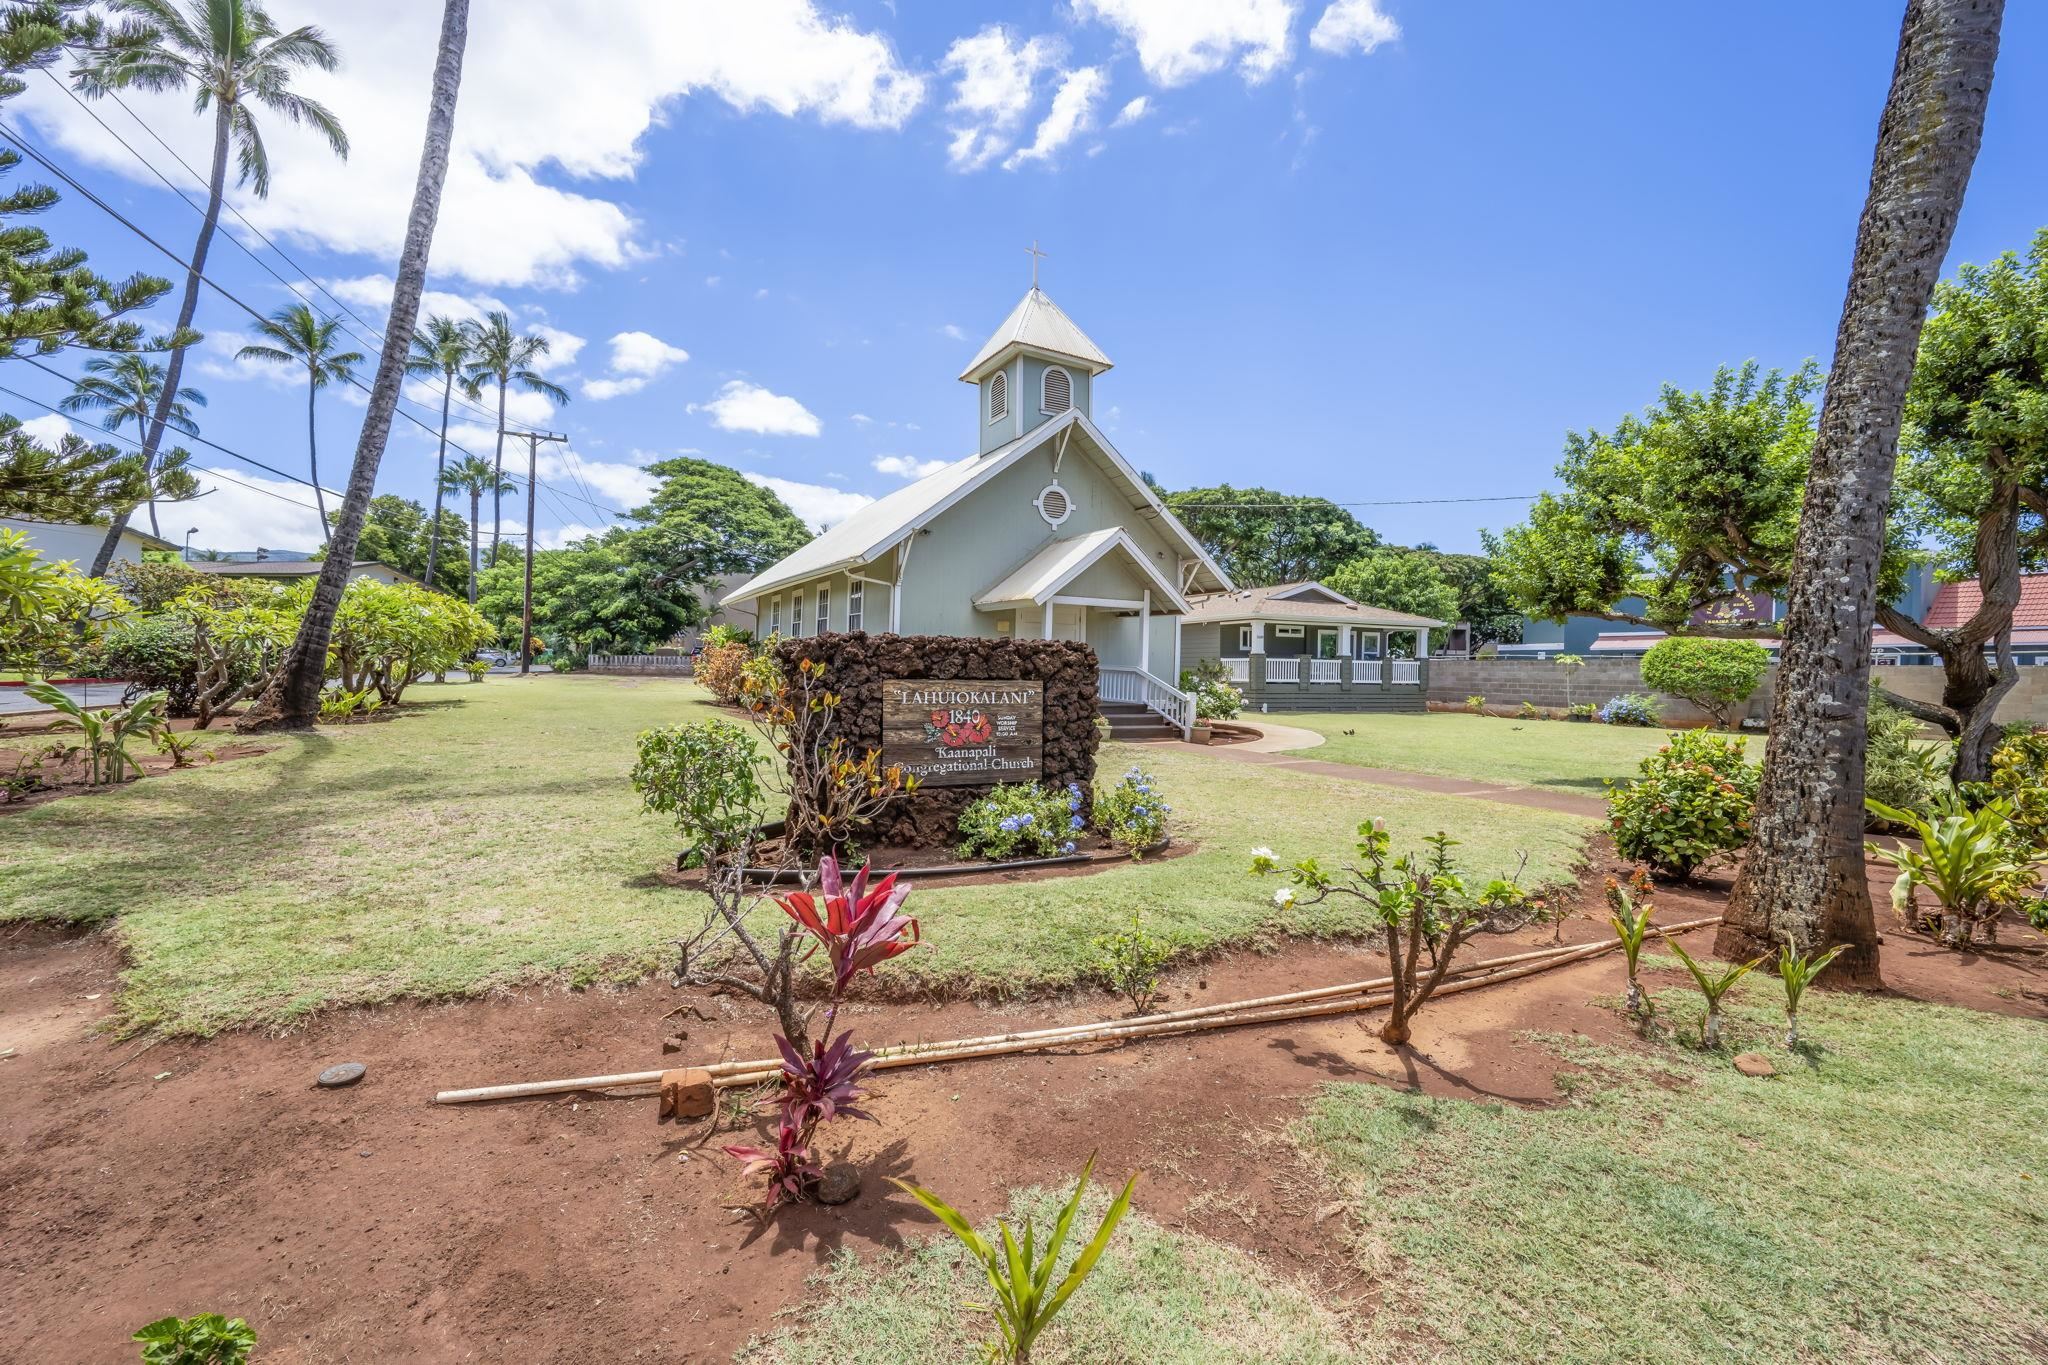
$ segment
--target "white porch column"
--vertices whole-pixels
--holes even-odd
[[[1428,628],[1418,628],[1416,633],[1417,643],[1417,654],[1418,660],[1427,660],[1430,656],[1430,649],[1429,645],[1430,633]]]
[[[1043,637],[1046,641],[1054,638],[1054,627],[1055,599],[1048,599],[1044,606]]]
[[[1264,622],[1254,622],[1251,653],[1258,655],[1264,655],[1267,651],[1267,638],[1268,624]]]
[[[1140,671],[1149,674],[1149,629],[1151,610],[1151,594],[1148,586],[1143,592],[1140,616],[1140,636],[1139,665]]]

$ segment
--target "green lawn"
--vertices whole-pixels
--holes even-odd
[[[1278,713],[1247,717],[1316,731],[1326,736],[1326,744],[1301,752],[1303,757],[1362,766],[1395,769],[1601,796],[1605,779],[1633,776],[1639,760],[1665,742],[1665,730],[1572,722],[1485,717],[1461,713],[1436,712],[1421,714]],[[1761,744],[1751,746],[1751,758],[1761,758]]]
[[[1627,1050],[1595,1047],[1578,1038],[1541,1040],[1579,1065],[1564,1104],[1541,1111],[1364,1085],[1329,1085],[1291,1126],[1316,1175],[1301,1203],[1348,1207],[1347,1225],[1326,1224],[1355,1254],[1371,1285],[1356,1301],[1326,1301],[1266,1273],[1247,1254],[1184,1234],[1128,1224],[1039,1357],[1044,1364],[1116,1361],[1718,1362],[2037,1361],[2048,1330],[2040,1135],[2048,1124],[2048,1032],[2038,1023],[1883,997],[1808,995],[1801,1022],[1817,1047],[1802,1060],[1782,1052],[1778,984],[1750,978],[1732,1008],[1732,1050],[1755,1047],[1778,1059],[1779,1077],[1759,1082],[1670,1039]],[[986,1288],[945,1238],[833,1263],[812,1303],[749,1361],[859,1360],[914,1365],[970,1359],[987,1321],[957,1306],[985,1298]],[[1697,995],[1667,990],[1657,1004],[1685,1037],[1697,1032]]]
[[[324,1005],[464,994],[544,976],[636,978],[660,963],[703,902],[652,878],[678,845],[662,818],[643,814],[626,780],[639,730],[714,714],[692,683],[578,676],[415,687],[395,719],[269,739],[271,753],[137,782],[109,795],[60,800],[0,817],[0,920],[101,921],[116,917],[131,962],[119,1007],[127,1027],[192,1033],[289,1020]],[[1085,878],[974,888],[920,887],[911,902],[930,948],[892,963],[891,978],[996,992],[1062,984],[1086,971],[1090,939],[1137,908],[1151,929],[1194,949],[1269,932],[1340,933],[1363,927],[1350,907],[1281,911],[1243,870],[1250,846],[1267,843],[1287,857],[1340,855],[1359,819],[1380,814],[1406,838],[1442,828],[1462,837],[1478,871],[1508,870],[1527,848],[1532,883],[1567,875],[1591,823],[1572,816],[1229,764],[1204,753],[1109,746],[1100,761],[1107,775],[1144,760],[1176,807],[1176,832],[1199,843],[1199,852]]]

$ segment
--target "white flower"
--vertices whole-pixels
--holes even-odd
[[[1282,887],[1274,892],[1272,899],[1276,908],[1285,909],[1292,907],[1296,901],[1296,893],[1292,888]]]
[[[1261,846],[1251,849],[1250,856],[1254,859],[1271,860],[1275,858],[1274,851],[1268,847]]]

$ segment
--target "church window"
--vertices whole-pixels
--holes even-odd
[[[1058,527],[1072,512],[1069,494],[1055,481],[1041,491],[1036,500],[1036,505],[1040,516],[1049,526]]]
[[[989,387],[990,422],[994,422],[1007,416],[1007,372],[999,371],[991,377]]]
[[[801,637],[804,633],[804,596],[800,592],[795,595],[793,602],[790,633],[794,637]]]
[[[864,623],[864,583],[856,580],[850,583],[846,617],[846,630],[850,633],[862,630]]]
[[[1042,411],[1046,414],[1056,415],[1068,411],[1072,405],[1070,376],[1063,368],[1051,367],[1044,372],[1043,386]]]
[[[822,635],[829,633],[830,591],[828,587],[822,587],[818,590],[815,625],[815,634]]]

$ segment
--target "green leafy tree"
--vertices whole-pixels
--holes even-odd
[[[1942,729],[1955,739],[1952,774],[1956,781],[1983,781],[2002,733],[1994,718],[1999,704],[2020,678],[2009,638],[2024,574],[2048,567],[2048,228],[2037,233],[2025,257],[2005,252],[1987,266],[1962,265],[1955,280],[1937,285],[1907,398],[1895,518],[1949,575],[1976,578],[1983,592],[1970,618],[1951,628],[1930,628],[1880,599],[1876,614],[1881,625],[1937,653],[1944,667],[1943,694],[1937,705],[1887,693],[1890,703]],[[1987,644],[1996,652],[1995,667],[1985,656]]]
[[[139,273],[119,282],[102,279],[87,268],[85,251],[55,246],[43,229],[18,220],[47,211],[59,201],[59,194],[47,185],[29,184],[0,196],[0,278],[7,285],[0,303],[0,360],[26,354],[49,355],[71,347],[91,350],[129,351],[170,344],[172,337],[146,344],[141,324],[127,316],[154,303],[172,288],[169,280]],[[86,48],[102,40],[103,26],[84,0],[10,0],[0,7],[0,102],[15,97],[26,89],[25,74],[52,67],[71,44]],[[0,175],[13,170],[23,159],[18,151],[0,151]]]
[[[1164,502],[1234,581],[1242,585],[1266,585],[1323,578],[1379,545],[1379,537],[1348,511],[1323,498],[1288,494],[1260,487],[1224,485],[1163,493]]]
[[[774,491],[749,482],[734,469],[702,459],[681,457],[651,464],[646,472],[661,481],[650,501],[633,513],[651,533],[645,542],[673,567],[693,558],[701,562],[705,579],[729,572],[758,572],[811,540],[812,533]]]
[[[1708,712],[1724,729],[1731,726],[1735,710],[1760,687],[1770,663],[1768,651],[1757,641],[1671,637],[1659,641],[1647,651],[1640,666],[1644,683],[1654,689],[1683,699]]]
[[[493,464],[479,456],[467,456],[444,469],[439,480],[440,491],[468,494],[470,501],[469,536],[469,559],[467,579],[467,599],[473,605],[477,604],[479,588],[479,536],[481,499],[487,493],[497,496],[515,486],[510,478],[494,470]]]
[[[493,524],[491,542],[491,557],[495,563],[500,540],[503,461],[506,399],[509,389],[515,385],[528,392],[540,394],[558,405],[569,401],[567,391],[542,377],[532,366],[552,349],[548,340],[539,334],[517,334],[507,313],[494,309],[481,321],[467,324],[468,356],[464,373],[464,389],[471,399],[480,399],[487,385],[494,385],[497,392],[496,448],[493,460]]]
[[[166,395],[167,367],[138,354],[95,357],[88,362],[72,393],[58,402],[65,413],[99,413],[103,429],[116,433],[132,424],[139,439],[158,422],[189,435],[199,430],[190,408],[207,404],[204,394],[188,386]],[[161,535],[157,512],[158,500],[185,500],[197,495],[197,483],[187,468],[191,456],[180,446],[160,459],[148,459],[147,451],[140,457],[152,535]],[[124,527],[133,503],[115,508],[116,525]],[[95,576],[103,575],[106,567],[101,565]]]
[[[427,317],[413,338],[406,365],[406,374],[416,378],[439,377],[443,394],[435,474],[435,498],[424,580],[435,583],[439,569],[443,494],[448,491],[445,479],[451,401],[460,376],[472,360],[469,333],[459,322],[441,315]]]
[[[1444,577],[1434,556],[1426,552],[1381,546],[1326,573],[1320,581],[1332,589],[1365,604],[1448,622],[1458,620],[1459,593]]]
[[[333,48],[315,25],[281,31],[257,0],[108,0],[108,9],[117,22],[74,74],[80,91],[92,99],[132,87],[153,92],[192,91],[195,112],[214,114],[207,202],[186,277],[164,383],[143,439],[144,470],[154,474],[163,433],[180,386],[186,349],[197,336],[192,330],[204,268],[224,199],[230,148],[237,154],[237,184],[247,184],[258,197],[267,197],[270,185],[269,162],[256,117],[258,106],[295,124],[309,125],[324,137],[336,156],[347,157],[348,140],[338,121],[323,105],[290,89],[294,72],[307,66],[331,72],[339,63]],[[128,516],[117,512],[91,570],[95,577],[106,573]]]
[[[440,581],[429,582],[427,577],[430,546],[435,538],[444,538],[459,544],[471,532],[461,517],[452,511],[442,511],[440,526],[430,526],[424,508],[418,502],[388,493],[371,498],[354,558],[381,562],[439,590],[454,593],[462,592],[464,576],[458,564],[439,564]]]
[[[551,651],[579,659],[595,652],[637,653],[653,648],[708,615],[695,580],[677,580],[665,574],[662,563],[644,551],[647,533],[617,529],[561,549],[536,551],[533,561],[533,629]],[[499,629],[499,639],[515,643],[519,638],[523,599],[523,561],[508,554],[482,573],[478,609]]]
[[[0,413],[0,515],[54,522],[86,523],[97,520],[114,507],[133,507],[150,497],[140,460],[109,445],[91,443],[69,432],[53,446],[42,443],[22,429],[20,419]]]
[[[340,349],[337,337],[341,327],[338,319],[321,319],[305,303],[293,303],[279,310],[257,325],[259,334],[268,340],[243,346],[236,357],[304,368],[308,384],[307,429],[309,448],[309,474],[324,534],[328,519],[318,470],[315,402],[318,392],[331,383],[353,381],[356,367],[365,359],[361,352]]]
[[[1433,558],[1444,580],[1456,591],[1458,603],[1455,615],[1442,619],[1465,622],[1470,628],[1472,644],[1520,642],[1525,616],[1520,604],[1511,596],[1500,575],[1495,546],[1488,537],[1487,553],[1479,555],[1443,552],[1424,545],[1417,549]]]

